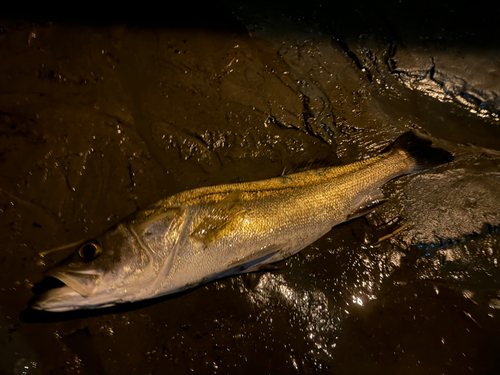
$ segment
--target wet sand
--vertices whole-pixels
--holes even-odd
[[[0,233],[2,244],[0,255],[0,369],[2,373],[53,374],[217,374],[248,373],[493,374],[500,371],[500,279],[498,274],[500,209],[500,102],[499,53],[493,32],[498,10],[478,13],[449,3],[427,9],[399,3],[358,3],[353,5],[265,6],[249,2],[228,3],[196,10],[190,18],[188,6],[176,21],[152,15],[153,23],[130,14],[105,18],[11,15],[0,18]],[[388,201],[365,217],[341,225],[297,255],[280,263],[275,271],[244,275],[217,281],[179,295],[101,310],[62,314],[35,313],[27,308],[34,284],[42,280],[42,272],[70,254],[73,248],[39,257],[41,251],[93,237],[160,198],[194,187],[274,177],[301,163],[327,158],[337,165],[376,155],[392,140],[410,128],[429,134],[437,145],[455,154],[454,162],[421,174],[403,177],[384,186]]]

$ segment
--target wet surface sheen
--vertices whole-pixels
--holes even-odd
[[[0,373],[37,374],[152,374],[168,373],[239,374],[272,373],[494,374],[500,371],[500,281],[497,262],[500,255],[500,191],[499,52],[489,26],[499,13],[494,9],[481,17],[452,5],[418,9],[397,1],[349,5],[311,4],[309,8],[268,6],[264,10],[251,1],[198,10],[196,17],[146,22],[127,17],[96,21],[14,16],[0,18],[0,235],[2,243],[0,254]],[[335,165],[376,155],[393,139],[410,128],[430,133],[436,144],[455,154],[454,162],[421,174],[403,177],[386,185],[387,202],[367,216],[339,226],[297,255],[280,263],[274,271],[228,278],[175,296],[102,310],[60,314],[34,313],[26,309],[33,285],[42,279],[41,272],[71,253],[71,249],[40,257],[42,251],[92,237],[160,198],[189,188],[274,177],[299,164],[326,158]]]

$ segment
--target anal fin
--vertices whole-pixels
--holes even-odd
[[[347,216],[347,220],[351,220],[356,218],[361,217],[373,211],[377,207],[384,203],[387,200],[380,189],[375,189],[368,194],[362,197],[356,202],[355,209],[352,213]]]

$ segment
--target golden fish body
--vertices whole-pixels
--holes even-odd
[[[33,307],[40,310],[63,311],[72,309],[101,307],[123,302],[140,300],[177,292],[221,277],[244,272],[249,272],[291,256],[327,233],[333,226],[364,213],[383,199],[380,187],[393,178],[448,162],[453,158],[447,151],[430,147],[431,142],[409,132],[399,137],[387,150],[378,156],[348,165],[311,170],[266,180],[199,188],[179,193],[158,202],[106,232],[90,244],[84,244],[69,262],[48,271],[48,275],[61,280],[67,286],[50,290],[36,299]],[[85,249],[90,250],[91,259],[86,259]]]

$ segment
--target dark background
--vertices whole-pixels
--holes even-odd
[[[387,374],[497,374],[500,370],[499,334],[500,282],[498,273],[500,208],[500,52],[497,40],[499,9],[481,3],[384,1],[363,2],[221,2],[150,5],[142,2],[131,9],[44,10],[4,9],[0,19],[0,371],[5,374],[161,374],[165,373],[264,374],[354,373]],[[375,155],[408,128],[423,131],[456,156],[454,162],[431,171],[398,179],[384,187],[389,200],[369,216],[342,225],[271,272],[245,275],[218,281],[181,295],[107,309],[69,314],[38,314],[26,309],[33,285],[42,279],[42,272],[69,254],[72,249],[40,257],[40,252],[97,235],[130,214],[172,193],[205,185],[269,178],[306,161],[328,158],[336,165]],[[382,243],[377,240],[405,224],[405,229]]]

